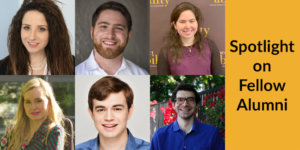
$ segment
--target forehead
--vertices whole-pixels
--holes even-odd
[[[27,100],[32,100],[36,98],[43,97],[45,95],[43,89],[41,87],[38,87],[34,88],[28,91],[24,94],[24,99]]]
[[[182,12],[181,13],[179,16],[178,20],[193,19],[195,19],[195,14],[190,10],[186,10]]]
[[[123,26],[127,27],[126,19],[119,11],[107,9],[105,10],[104,10],[100,13],[96,22],[96,25],[101,22],[106,22],[110,24],[116,24],[125,25]]]
[[[38,25],[47,25],[47,22],[43,13],[40,12],[35,10],[31,10],[29,11],[28,11],[24,14],[22,22],[22,24]]]
[[[192,91],[180,90],[178,91],[177,92],[176,96],[177,98],[180,97],[194,97],[195,96],[193,92]]]
[[[116,105],[125,105],[123,106],[127,107],[126,99],[123,91],[116,93],[112,93],[107,96],[107,98],[101,101],[94,98],[93,101],[93,107],[95,108],[97,106],[103,106],[108,108],[112,107]]]

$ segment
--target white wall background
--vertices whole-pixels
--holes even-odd
[[[115,76],[125,82],[132,88],[134,95],[134,103],[135,109],[131,118],[128,122],[127,126],[133,135],[133,136],[144,140],[150,142],[150,76]],[[86,141],[94,138],[97,136],[98,132],[95,127],[93,121],[88,113],[88,93],[91,86],[98,80],[104,76],[81,76],[77,75],[75,79],[76,83],[75,88],[75,132],[75,143],[76,145]]]
[[[0,28],[0,59],[2,59],[8,55],[7,40],[8,30],[11,23],[13,17],[16,13],[22,4],[24,0],[0,0],[0,21],[1,19]],[[75,57],[75,1],[73,0],[61,0],[62,4],[58,3],[57,2],[58,5],[61,9],[69,32],[71,48],[72,53]]]

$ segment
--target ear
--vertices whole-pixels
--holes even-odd
[[[175,30],[177,31],[176,23],[173,21],[172,24]]]
[[[90,32],[91,39],[93,40],[93,36],[94,28],[92,25]]]
[[[93,112],[89,109],[91,108],[88,108],[89,115],[90,115],[93,120],[94,120]]]
[[[132,104],[129,110],[128,117],[128,121],[130,119],[133,113],[134,109],[134,105]]]
[[[130,40],[131,36],[131,31],[129,31],[128,36],[128,42]]]

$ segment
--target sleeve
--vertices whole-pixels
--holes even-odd
[[[8,143],[11,136],[12,130],[11,128],[6,128],[5,134],[1,137],[0,150],[6,150],[8,146]]]
[[[168,75],[170,74],[169,67],[167,52],[163,49],[161,49],[159,53],[158,58],[157,71],[158,75]]]
[[[225,146],[224,141],[220,133],[217,128],[215,129],[214,140],[212,145],[212,147],[213,145],[212,150],[225,150]]]
[[[218,48],[214,41],[213,41],[209,39],[208,40],[207,38],[208,42],[211,52],[211,74],[214,75],[224,75],[224,70],[221,65],[220,58],[220,53]]]
[[[51,130],[49,136],[48,134],[47,143],[47,150],[61,150],[63,149],[64,141],[64,129],[61,127],[55,126],[57,127],[55,127]]]

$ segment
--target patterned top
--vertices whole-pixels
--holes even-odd
[[[37,131],[35,132],[33,137],[29,143],[25,141],[24,142],[22,145],[21,150],[58,150],[63,149],[64,135],[64,131],[63,127],[59,126],[57,126],[53,127],[48,136],[47,140],[47,144],[45,144],[44,140],[46,136],[47,132],[47,127],[49,123],[49,120],[45,120]],[[7,129],[5,134],[4,135],[1,139],[0,148],[0,150],[6,150],[8,146],[9,141],[11,138],[12,130],[14,129]]]

